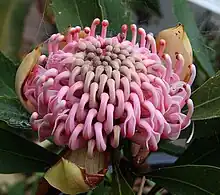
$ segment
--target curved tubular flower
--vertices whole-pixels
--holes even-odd
[[[107,28],[110,23],[106,20],[101,21],[101,35],[96,35],[96,28],[100,23],[100,19],[95,19],[90,27],[84,29],[84,38],[80,36],[81,31],[80,27],[70,28],[66,36],[59,34],[55,34],[50,37],[48,43],[48,56],[42,55],[40,56],[37,64],[27,78],[23,86],[22,91],[26,99],[30,101],[35,110],[32,114],[30,120],[33,129],[39,133],[39,138],[41,141],[50,136],[54,136],[54,140],[57,145],[68,145],[70,149],[74,150],[81,148],[88,147],[88,154],[92,155],[94,150],[101,152],[105,151],[109,143],[114,148],[118,147],[119,143],[120,137],[130,139],[141,147],[151,151],[157,150],[157,145],[161,138],[166,139],[177,139],[181,130],[188,126],[193,112],[193,103],[190,98],[191,92],[191,85],[195,77],[196,71],[195,66],[191,64],[191,75],[188,83],[179,79],[184,67],[184,60],[181,54],[176,55],[177,62],[173,66],[170,56],[164,53],[165,46],[165,41],[161,39],[159,49],[157,50],[155,39],[151,34],[147,34],[143,28],[137,29],[136,25],[131,24],[132,40],[130,41],[126,39],[128,29],[127,25],[122,25],[121,32],[117,36],[111,37],[107,37]],[[188,107],[188,112],[186,115],[180,112],[186,103]],[[60,44],[65,41],[65,46],[61,48]],[[138,34],[141,40],[137,42]]]

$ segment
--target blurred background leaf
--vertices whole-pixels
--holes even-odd
[[[37,2],[37,8],[43,19],[43,20],[47,21],[51,24],[55,24],[55,18],[54,13],[52,9],[51,2],[51,0],[36,0]]]
[[[19,182],[11,186],[9,186],[8,195],[24,195],[25,189],[25,184],[22,180],[21,182]]]
[[[128,26],[134,22],[133,18],[132,11],[130,8],[129,3],[131,3],[134,1],[126,0],[122,1],[114,0],[97,0],[99,3],[102,12],[103,18],[108,20],[110,24],[108,30],[114,33],[111,35],[115,35],[121,31],[121,26],[124,24],[128,24]]]
[[[19,51],[21,46],[24,27],[25,18],[27,15],[32,1],[28,0],[3,0],[1,1],[0,2],[0,49],[2,51],[12,59],[17,62],[19,58]]]
[[[83,0],[84,1],[78,0],[65,0],[67,1],[52,0],[52,7],[54,11],[57,25],[59,31],[62,32],[66,30],[70,25],[75,26],[77,25],[83,28],[87,26],[91,27],[91,22],[96,18],[100,18],[100,20],[107,19],[109,20],[110,24],[109,28],[109,32],[115,34],[115,32],[120,32],[121,25],[126,24],[132,24],[132,12],[129,5],[130,1],[126,0],[127,1],[109,0],[93,0],[89,1]],[[93,10],[92,12],[89,10]]]
[[[130,7],[133,11],[138,17],[137,22],[137,24],[141,25],[144,24],[149,24],[149,21],[152,16],[155,16],[162,17],[162,13],[160,7],[160,1],[158,0],[129,0],[128,3]]]
[[[36,193],[36,190],[38,186],[40,178],[42,177],[42,173],[38,173],[34,174],[26,174],[22,176],[23,175],[17,174],[13,174],[7,175],[8,177],[12,179],[14,175],[14,177],[18,180],[9,184],[5,184],[5,186],[0,186],[0,194],[3,195],[43,195],[43,193],[39,194]],[[53,195],[55,195],[54,193]]]
[[[0,51],[0,65],[1,69],[0,74],[0,95],[2,96],[6,96],[15,97],[16,95],[14,90],[15,88],[15,82],[16,68],[13,62],[9,59]]]
[[[63,1],[57,0],[52,0],[52,5],[51,5],[54,11],[55,15],[56,24],[59,31],[59,32],[63,32],[70,26],[79,26],[82,28],[87,27],[85,26],[90,26],[93,19],[99,17],[97,18],[103,19],[102,11],[100,5],[98,4],[98,0],[92,0],[88,1],[84,0],[67,0]]]

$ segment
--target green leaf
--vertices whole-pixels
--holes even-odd
[[[22,106],[20,102],[16,97],[15,89],[15,82],[16,68],[12,61],[10,60],[6,57],[0,51],[0,65],[1,69],[0,74],[0,121],[4,121],[5,122],[12,127],[17,128],[26,128],[24,129],[30,128],[29,119],[29,115]]]
[[[113,0],[98,0],[99,3],[101,7],[102,13],[104,18],[108,20],[110,24],[108,29],[111,31],[116,33],[117,34],[121,31],[121,27],[123,24],[127,24],[129,25],[134,22],[132,19],[132,12],[129,6],[130,1],[128,0],[123,1]]]
[[[16,95],[14,90],[15,86],[15,82],[16,68],[12,61],[7,58],[4,54],[0,52],[0,65],[1,69],[0,74],[0,96],[8,96],[15,97]]]
[[[6,54],[12,58],[12,59],[17,61],[19,57],[19,53],[22,42],[23,33],[24,29],[25,17],[27,16],[29,8],[32,3],[31,1],[23,0],[9,0],[5,1],[1,1],[0,4],[0,34],[0,49]]]
[[[62,32],[66,30],[70,25],[73,26],[79,26],[82,28],[88,26],[90,27],[93,20],[94,19],[98,17],[98,18],[103,19],[101,8],[97,0],[88,0],[90,1],[84,0],[67,0],[63,1],[59,0],[52,0],[52,7],[54,11],[56,20],[56,22],[59,32]]]
[[[16,134],[20,136],[21,137],[22,137],[31,141],[34,141],[38,139],[38,135],[36,131],[33,131],[30,127],[28,128],[29,127],[24,128],[26,127],[22,128],[21,127],[19,128],[15,128],[11,126],[9,126],[6,122],[0,121],[0,129],[5,129],[3,130],[11,131],[11,132]]]
[[[116,164],[113,164],[113,171],[112,186],[113,192],[112,190],[112,195],[134,195],[134,193],[132,189],[123,176],[120,169],[119,168],[118,164],[114,163]]]
[[[200,64],[196,64],[209,76],[211,76],[215,73],[210,60],[207,48],[206,48],[204,43],[203,38],[200,33],[195,21],[194,16],[187,4],[188,2],[185,0],[173,0],[173,11],[175,15],[179,22],[183,24],[192,45],[193,50],[195,58],[196,58],[199,63]]]
[[[180,156],[186,149],[187,148],[176,144],[175,141],[165,140],[161,140],[159,143],[159,151],[165,152],[171,155],[178,156]]]
[[[218,139],[215,135],[215,137],[199,139],[194,140],[187,149],[181,157],[177,160],[175,164],[178,165],[190,164],[207,165],[217,166],[220,167],[220,160],[219,156],[220,150],[220,144]]]
[[[194,91],[191,97],[194,103],[194,111],[192,119],[195,120],[201,120],[215,118],[220,117],[220,71],[218,71],[215,76],[212,77],[208,80],[200,87],[196,90]]]
[[[23,172],[27,173],[38,172],[44,172],[46,169],[50,167],[59,160],[59,156],[23,138],[9,131],[0,128],[0,173],[18,173]]]
[[[13,98],[0,96],[0,120],[5,122],[10,126],[15,128],[19,128],[30,129],[29,118],[30,116],[25,110],[22,106],[17,98]]]
[[[177,156],[181,156],[187,148],[188,144],[191,140],[195,133],[194,130],[194,122],[192,122],[191,125],[182,131],[178,139],[176,140],[160,140],[159,145],[159,151],[165,152],[171,155]]]
[[[216,135],[220,134],[220,128],[219,130],[220,122],[220,118],[213,118],[215,119],[201,120],[194,121],[195,127],[194,138],[206,138]]]
[[[173,194],[179,195],[200,194],[198,195],[219,194],[220,190],[220,182],[219,178],[220,174],[220,168],[212,166],[204,165],[182,165],[180,166],[176,166],[165,168],[161,168],[161,169],[146,173],[148,174],[145,176],[151,179],[159,185],[164,187],[165,188],[170,192]]]

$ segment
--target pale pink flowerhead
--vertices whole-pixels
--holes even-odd
[[[147,34],[143,28],[137,29],[136,25],[131,24],[132,40],[130,41],[126,39],[128,29],[127,25],[123,25],[119,34],[113,37],[107,37],[107,28],[109,24],[107,20],[103,20],[101,24],[102,27],[100,36],[96,34],[96,28],[100,21],[99,19],[95,19],[90,27],[85,27],[84,32],[87,36],[80,38],[79,34],[81,30],[80,27],[70,28],[66,37],[58,33],[51,36],[48,42],[48,56],[43,55],[39,57],[39,62],[34,68],[23,87],[23,92],[25,96],[31,103],[36,111],[31,114],[31,122],[32,128],[38,132],[40,141],[52,136],[56,145],[66,145],[73,150],[84,147],[88,147],[88,152],[91,156],[94,150],[102,152],[106,150],[108,144],[115,148],[118,147],[120,138],[127,138],[138,144],[143,148],[153,151],[157,150],[160,139],[177,139],[182,129],[186,128],[190,123],[190,119],[193,112],[193,104],[190,98],[191,92],[191,85],[195,77],[195,66],[191,64],[191,77],[188,83],[180,80],[180,76],[184,63],[182,55],[178,54],[175,66],[173,66],[170,56],[164,53],[164,40],[160,40],[161,46],[157,52],[155,40],[152,34]],[[188,113],[184,115],[181,111],[186,103],[188,107]],[[62,49],[60,46],[65,39],[66,44]],[[138,34],[140,41],[137,41]]]

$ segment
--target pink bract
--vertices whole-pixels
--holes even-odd
[[[190,119],[193,112],[193,103],[190,98],[191,92],[190,86],[193,82],[196,73],[195,66],[191,64],[191,77],[188,83],[180,80],[181,71],[184,65],[184,60],[182,55],[178,54],[175,66],[173,66],[170,56],[164,53],[164,48],[165,41],[161,39],[161,47],[157,52],[155,40],[151,34],[146,34],[145,30],[141,28],[137,29],[136,25],[131,24],[132,40],[130,41],[126,39],[128,29],[127,25],[123,25],[119,34],[113,37],[106,37],[107,32],[107,28],[109,24],[107,20],[102,21],[101,35],[96,35],[96,28],[100,21],[99,19],[95,19],[90,28],[86,27],[83,31],[88,35],[84,38],[79,38],[80,27],[70,28],[66,37],[58,33],[51,36],[48,42],[48,56],[42,55],[39,60],[32,73],[28,78],[23,88],[23,92],[25,96],[35,107],[35,111],[32,115],[30,120],[33,129],[38,131],[40,141],[52,136],[56,145],[66,145],[73,150],[84,147],[88,147],[88,154],[91,155],[95,149],[101,152],[106,150],[108,144],[115,148],[119,145],[120,137],[129,139],[147,150],[153,151],[157,150],[160,139],[177,139],[182,129],[186,128],[190,123]],[[186,115],[180,112],[186,103],[188,107],[188,112]],[[60,43],[65,39],[66,44],[61,50]],[[141,41],[137,42],[138,33]]]

